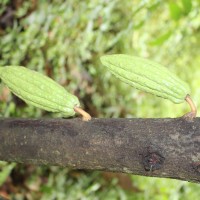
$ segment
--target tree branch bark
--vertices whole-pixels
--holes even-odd
[[[182,118],[169,119],[93,119],[88,122],[84,122],[80,119],[0,119],[0,160],[41,165],[53,165],[66,166],[75,169],[83,169],[108,171],[129,173],[137,175],[161,177],[165,177],[195,182],[200,182],[200,118],[196,118],[193,122],[189,122]]]

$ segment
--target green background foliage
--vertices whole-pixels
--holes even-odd
[[[111,75],[100,63],[99,57],[105,54],[121,53],[145,57],[163,64],[191,86],[191,95],[195,103],[199,108],[200,82],[200,47],[200,15],[199,11],[200,1],[180,0],[175,1],[153,0],[142,1],[138,0],[128,0],[124,1],[118,0],[87,0],[83,1],[73,0],[42,0],[22,1],[1,0],[0,5],[0,66],[13,65],[21,65],[38,71],[52,78],[80,99],[82,106],[94,117],[176,117],[181,116],[189,110],[186,103],[176,105],[168,101],[137,90],[121,82]],[[28,165],[8,164],[1,162],[0,183],[3,191],[16,199],[57,199],[61,200],[68,199],[137,199],[141,200],[145,199],[174,199],[194,199],[199,199],[200,193],[199,185],[181,181],[165,179],[149,178],[134,176],[127,176],[125,180],[131,180],[132,189],[125,189],[118,176],[108,180],[101,172],[74,171],[57,167],[37,167]],[[5,85],[1,84],[0,89],[0,113],[2,117],[56,117],[55,115],[27,105],[8,91]]]

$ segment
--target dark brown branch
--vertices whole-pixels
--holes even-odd
[[[89,122],[85,122],[80,119],[44,119],[40,120],[26,119],[0,119],[0,160],[37,164],[66,166],[75,169],[81,169],[100,170],[129,173],[146,176],[167,177],[196,182],[200,182],[200,118],[194,119],[194,122],[188,122],[184,119],[179,118],[175,119],[93,119]]]

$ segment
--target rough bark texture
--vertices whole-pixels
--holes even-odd
[[[54,165],[65,166],[76,169],[102,170],[107,171],[121,172],[147,176],[166,177],[196,182],[200,182],[200,118],[196,118],[192,123],[181,118],[175,119],[93,119],[88,122],[84,122],[80,119],[2,119],[0,121],[0,160],[43,165]]]

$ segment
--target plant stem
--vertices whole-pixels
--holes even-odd
[[[184,117],[192,119],[196,117],[197,113],[197,109],[195,105],[190,96],[191,95],[187,95],[185,99],[189,105],[191,109],[192,110],[188,113],[184,115]]]
[[[82,115],[82,119],[83,121],[87,121],[91,120],[91,116],[88,114],[90,113],[88,113],[81,108],[76,106],[74,107],[74,111]]]

